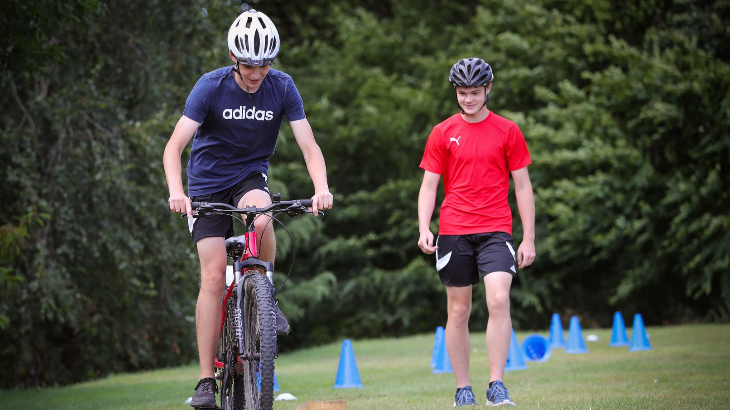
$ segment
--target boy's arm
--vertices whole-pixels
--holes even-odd
[[[170,210],[175,212],[186,213],[191,216],[192,212],[190,199],[186,196],[182,181],[182,177],[181,154],[201,124],[185,116],[182,116],[178,122],[165,148],[163,156],[163,163],[169,191],[169,204]]]
[[[511,172],[515,187],[515,193],[523,229],[523,239],[518,249],[517,256],[517,261],[519,268],[523,268],[532,264],[536,256],[534,241],[535,239],[535,211],[534,196],[530,179],[527,167],[525,167]]]
[[[315,190],[315,194],[312,198],[313,203],[312,208],[314,215],[317,215],[319,209],[331,209],[333,205],[333,197],[329,190],[327,180],[325,161],[321,150],[314,138],[313,132],[307,118],[290,122],[294,136],[303,154],[307,168],[314,185]]]
[[[441,175],[428,171],[424,171],[424,178],[419,192],[418,203],[419,238],[418,245],[424,253],[431,254],[435,252],[437,247],[433,246],[434,240],[434,236],[430,229],[430,224],[435,204],[436,195],[439,182]]]

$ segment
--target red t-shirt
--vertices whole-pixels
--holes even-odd
[[[512,214],[508,203],[509,181],[509,173],[529,165],[531,160],[525,140],[517,125],[513,122],[491,112],[486,119],[478,123],[470,123],[464,120],[460,114],[456,114],[434,127],[428,139],[420,168],[444,176],[445,198],[441,206],[439,235],[461,235],[499,231],[512,234]]]

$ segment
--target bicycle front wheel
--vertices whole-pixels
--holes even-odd
[[[247,410],[272,410],[273,404],[274,365],[276,343],[275,316],[271,282],[265,275],[257,273],[247,274],[244,280],[244,338],[245,350],[251,354],[250,359],[244,362],[245,400]]]

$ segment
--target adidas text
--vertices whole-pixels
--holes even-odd
[[[248,110],[246,106],[241,106],[236,109],[225,109],[223,112],[223,119],[254,119],[260,121],[273,119],[273,111],[268,111],[256,110],[256,107],[250,108]]]

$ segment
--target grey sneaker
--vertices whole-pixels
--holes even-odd
[[[476,405],[476,399],[473,393],[471,386],[467,385],[457,390],[453,407],[459,406]]]
[[[218,391],[218,387],[215,378],[204,378],[200,379],[195,389],[196,393],[192,398],[190,405],[197,409],[213,409],[217,408],[216,399],[215,395]]]
[[[516,406],[516,404],[510,399],[509,394],[509,389],[508,391],[501,380],[495,380],[488,389],[486,393],[487,400],[486,403],[487,406]]]
[[[277,335],[287,335],[290,331],[290,327],[287,320],[277,305],[275,305],[276,324],[275,324]]]

